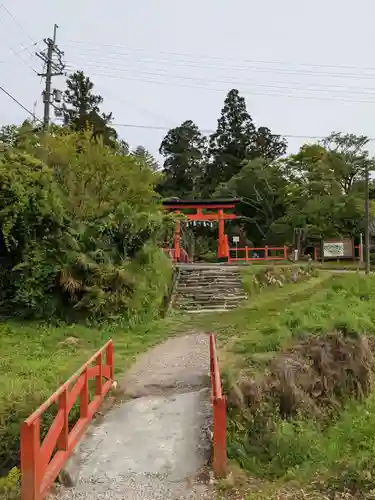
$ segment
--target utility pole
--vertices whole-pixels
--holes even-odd
[[[45,78],[45,89],[43,93],[44,110],[43,123],[44,128],[48,128],[50,121],[50,109],[51,105],[56,109],[53,103],[61,103],[61,91],[56,89],[52,90],[52,78],[55,76],[63,75],[65,66],[62,60],[64,53],[56,46],[56,35],[58,26],[55,23],[54,28],[53,38],[44,39],[47,49],[35,54],[45,63],[45,72],[38,75]]]
[[[365,270],[366,274],[370,274],[370,228],[369,205],[369,167],[367,163],[365,173],[365,251]]]

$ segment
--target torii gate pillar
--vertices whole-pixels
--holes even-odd
[[[197,200],[168,200],[163,203],[164,207],[178,214],[183,213],[188,220],[193,221],[218,221],[218,248],[217,255],[218,259],[222,261],[228,260],[229,256],[229,247],[228,238],[225,232],[225,220],[233,220],[237,218],[237,214],[224,212],[227,209],[234,209],[240,200],[234,199],[228,200],[209,200],[205,201]],[[182,261],[181,237],[181,221],[177,221],[175,230],[173,254],[173,261],[178,262]],[[190,213],[184,213],[183,210],[188,210]]]

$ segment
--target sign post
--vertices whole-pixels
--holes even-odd
[[[238,244],[240,239],[239,236],[233,236],[232,241],[233,239],[233,243],[235,243],[236,247],[236,259],[238,259]]]

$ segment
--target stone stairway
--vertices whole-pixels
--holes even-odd
[[[236,308],[240,303],[247,297],[243,289],[239,268],[234,266],[222,265],[188,265],[180,267],[179,276],[176,287],[173,302],[173,308],[195,313],[202,312],[224,311]]]

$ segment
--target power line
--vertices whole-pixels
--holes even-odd
[[[7,42],[6,43],[8,47],[14,55],[18,57],[23,63],[24,64],[36,74],[37,74],[37,71],[26,61],[22,58],[19,52],[15,51],[11,45]]]
[[[286,93],[280,91],[282,90],[293,91],[302,91],[306,89],[290,87],[280,87],[269,85],[263,86],[270,90],[267,92],[253,90],[257,87],[255,84],[251,89],[240,87],[239,88],[244,95],[259,95],[269,97],[283,97],[297,99],[324,100],[355,103],[370,104],[375,104],[375,100],[354,99],[349,96],[327,96],[321,95]],[[183,88],[201,89],[206,91],[223,92],[227,92],[229,87],[220,88],[203,85],[194,85],[153,79],[149,78],[127,77],[123,77],[113,74],[90,72],[91,75],[114,79],[130,81],[135,81],[144,83]],[[237,87],[237,82],[233,81],[227,83],[233,87]],[[375,94],[370,96],[375,98]],[[218,82],[222,84],[226,82]],[[153,76],[160,76],[158,75],[150,75]]]
[[[4,9],[17,25],[26,36],[34,43],[35,43],[35,41],[28,33],[25,29],[18,21],[15,17],[10,11],[4,4],[1,4],[0,7]]]
[[[182,63],[177,65],[184,69],[187,67],[195,67],[205,71],[209,69],[226,69],[226,75],[230,69],[232,75],[234,70],[239,70],[253,73],[253,71],[278,73],[301,77],[299,76],[327,76],[331,78],[334,78],[375,81],[375,73],[372,75],[367,75],[343,73],[325,73],[321,74],[316,72],[306,72],[295,70],[286,71],[284,70],[277,70],[269,68],[238,68],[234,67],[223,68],[199,64],[189,65]],[[81,62],[88,66],[98,67],[100,64],[102,68],[112,69],[114,67],[119,70],[130,69],[129,63],[126,62],[126,66],[114,66],[113,62],[109,67],[104,65],[109,62],[107,61],[112,59],[116,61],[120,61],[124,62],[124,57],[116,58],[111,53],[102,57],[106,59],[105,60],[89,57],[83,54],[84,60]],[[136,60],[129,60],[133,68],[143,67],[146,66],[146,70],[160,71],[170,73],[170,68],[160,67],[161,64],[167,63],[176,67],[176,62],[166,61],[155,59],[146,60],[138,59]],[[331,87],[342,87],[342,85],[325,83],[324,85]],[[360,90],[359,85],[351,87]],[[214,76],[215,80],[218,79],[216,73]],[[190,71],[187,75],[191,75]],[[153,63],[153,66],[148,65]]]
[[[132,107],[150,115],[152,115],[158,119],[168,123],[175,122],[175,126],[176,125],[178,125],[175,121],[171,119],[153,111],[148,109],[133,102],[123,98],[122,96],[114,95],[112,92],[105,88],[100,84],[99,85],[95,84],[95,87],[99,89],[99,91],[102,90],[106,94],[126,105]]]
[[[18,51],[14,51],[14,49],[9,46],[9,47],[16,56],[18,56],[24,52],[25,51],[29,52],[29,50],[37,46],[42,41],[40,40],[36,42],[35,42],[31,45],[27,47],[24,47]],[[6,63],[6,62],[10,60],[10,58],[9,58],[1,61],[0,60],[0,64]]]
[[[26,61],[21,57],[20,52],[16,51],[8,41],[9,40],[5,39],[5,42],[8,47],[12,53],[16,56],[28,67],[35,73],[37,74],[37,71]],[[3,26],[8,29],[9,33],[11,30],[7,24],[1,19],[0,21]],[[29,52],[29,49],[22,44],[21,43],[21,47],[25,50]],[[38,44],[35,42],[33,42],[33,44]],[[33,55],[32,52],[31,55]]]
[[[152,125],[138,124],[118,123],[114,123],[113,126],[117,127],[132,128],[145,129],[163,131],[168,131],[171,127],[156,126]],[[291,139],[304,139],[321,140],[326,139],[326,136],[310,135],[286,134],[277,134],[284,138]],[[210,134],[216,131],[213,129],[200,129],[201,133]],[[369,141],[375,141],[375,137],[369,139]]]
[[[171,74],[170,70],[157,67],[145,67],[150,71],[138,70],[137,65],[165,62],[171,64],[170,60],[157,59],[141,60],[132,61],[136,68],[119,66],[105,66],[102,60],[92,59],[88,62],[86,57],[84,63],[79,67],[94,68],[99,71],[91,74],[108,78],[121,79],[161,85],[168,85],[178,87],[193,88],[223,92],[228,89],[207,86],[208,81],[239,88],[244,91],[243,87],[251,85],[251,90],[245,89],[245,93],[251,95],[261,95],[301,99],[316,99],[368,104],[373,104],[375,99],[375,87],[348,86],[332,83],[300,85],[300,82],[274,81],[270,84],[260,83],[254,80],[242,81],[235,79],[225,80],[215,76],[211,78],[187,75]],[[369,68],[374,74],[326,73],[309,72],[293,69],[288,71],[278,68],[262,68],[238,67],[242,71],[247,70],[279,72],[294,75],[327,76],[335,78],[347,78],[375,80],[375,72],[375,68]],[[324,65],[316,65],[304,64],[300,66],[348,69],[356,69],[356,66]],[[195,64],[190,61],[176,61],[184,66],[195,66],[206,70],[211,68],[205,64]],[[262,61],[244,60],[253,63],[262,63],[283,65],[290,63],[275,61]],[[105,54],[106,62],[110,59],[118,60],[111,50],[111,54]],[[159,52],[159,54],[167,54],[175,56],[187,56],[185,54],[170,52]],[[221,61],[226,59],[221,57],[203,56],[207,58]],[[119,47],[109,44],[103,45],[97,44],[101,47]],[[168,78],[167,82],[162,80],[149,77],[157,77]],[[120,77],[121,73],[127,74],[132,73],[129,77]],[[194,85],[183,84],[183,80],[187,80]],[[145,52],[145,49],[132,49],[138,52]],[[122,58],[130,54],[120,53]],[[84,44],[86,43],[74,41],[71,43]],[[227,66],[231,69],[236,69],[236,66]],[[172,78],[178,82],[169,80]],[[136,75],[132,74],[137,71]]]
[[[320,77],[339,78],[344,78],[358,80],[373,80],[375,77],[375,68],[368,68],[368,70],[374,72],[374,74],[339,72],[317,71],[314,69],[309,69],[301,70],[294,67],[289,68],[265,67],[260,67],[256,65],[251,66],[221,65],[209,65],[203,61],[201,62],[185,60],[173,60],[161,57],[141,58],[137,57],[134,61],[137,65],[141,65],[145,64],[154,63],[168,64],[170,66],[180,66],[184,68],[197,68],[207,70],[218,70],[247,72],[252,71],[263,73],[271,72],[272,74],[277,73],[288,75]],[[124,58],[129,58],[130,54],[126,53],[111,53],[109,54],[104,53],[103,56],[107,62],[108,59],[119,60],[124,60]],[[78,57],[83,56],[86,61],[89,57],[94,63],[96,61],[92,58],[92,54],[83,53],[78,55]]]
[[[10,98],[19,106],[30,115],[34,118],[33,119],[42,123],[38,118],[36,118],[34,113],[27,108],[11,94],[5,89],[1,86],[0,85],[0,90],[4,93]]]
[[[247,80],[243,81],[231,79],[232,80],[224,80],[216,78],[212,80],[208,78],[195,77],[184,75],[175,75],[163,69],[155,68],[150,68],[154,71],[144,71],[137,73],[139,75],[168,77],[183,80],[188,80],[194,82],[203,83],[210,82],[221,83],[229,85],[249,85],[267,88],[274,88],[278,90],[298,90],[322,92],[329,92],[337,89],[337,92],[344,91],[355,95],[357,90],[362,95],[368,95],[375,98],[375,87],[361,87],[357,86],[353,87],[334,84],[329,84],[315,85],[312,87],[306,87],[302,86],[298,87],[291,87],[290,84],[296,85],[300,82],[277,81],[273,81],[273,84],[268,84],[260,83],[255,80]],[[93,67],[100,70],[115,70],[121,73],[133,73],[133,68],[128,66],[126,67],[102,66],[95,64],[92,66],[86,62],[84,66],[89,68]]]
[[[320,68],[352,69],[361,69],[375,72],[375,67],[361,67],[354,65],[321,64],[309,63],[297,63],[289,61],[260,60],[248,59],[241,59],[242,63],[262,64],[281,65],[293,65]],[[136,52],[147,53],[149,50],[142,48],[127,48],[123,45],[103,44],[90,41],[68,40],[68,43],[79,45],[88,45],[91,50],[95,50],[95,46],[99,48],[103,47],[108,48],[120,48]],[[169,55],[170,56],[197,58],[221,61],[234,61],[233,57],[201,55],[177,52],[157,51],[157,54]]]

